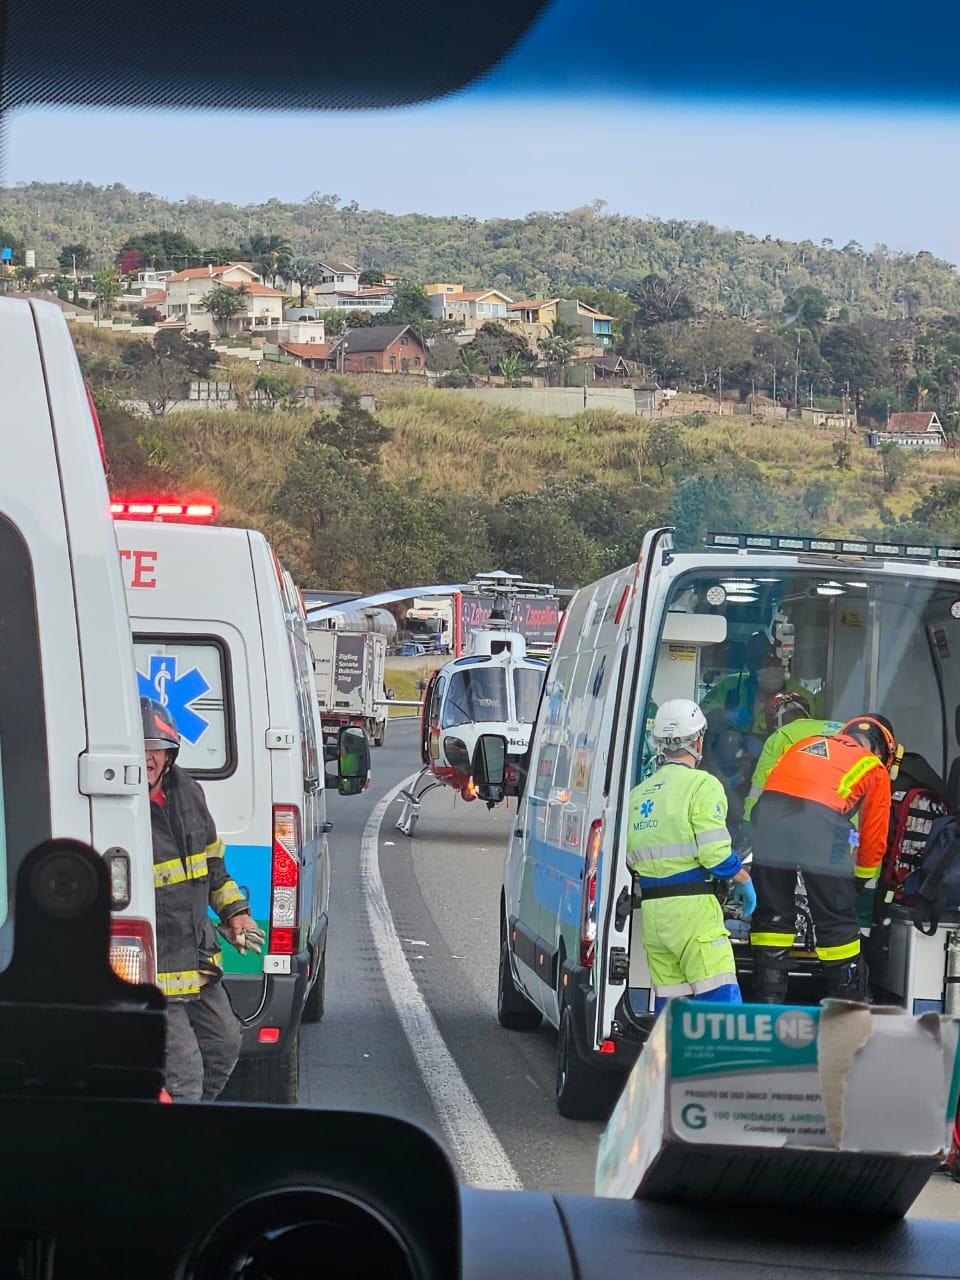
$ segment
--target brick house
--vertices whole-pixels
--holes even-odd
[[[337,368],[345,373],[372,372],[426,374],[426,354],[423,344],[409,325],[383,325],[354,329],[348,333],[337,351]]]

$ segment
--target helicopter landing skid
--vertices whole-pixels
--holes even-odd
[[[403,801],[403,805],[400,817],[396,824],[396,829],[407,837],[412,837],[419,817],[421,800],[433,790],[446,784],[432,777],[429,768],[425,766],[420,772],[409,790],[404,789],[399,793]],[[429,777],[427,784],[418,792],[418,788],[425,777]]]

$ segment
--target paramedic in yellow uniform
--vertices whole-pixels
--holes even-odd
[[[652,735],[661,763],[654,773],[630,791],[628,821],[627,862],[641,891],[643,941],[659,1008],[672,996],[738,1003],[741,999],[731,944],[715,889],[718,877],[735,881],[734,898],[747,919],[757,902],[750,877],[732,846],[726,824],[727,798],[719,779],[697,768],[702,758],[706,719],[695,701],[676,699],[664,703],[656,713]]]

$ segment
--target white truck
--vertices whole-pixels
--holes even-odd
[[[384,679],[387,645],[387,636],[370,631],[355,632],[309,627],[321,721],[325,734],[347,725],[361,726],[374,746],[383,746],[388,716]]]

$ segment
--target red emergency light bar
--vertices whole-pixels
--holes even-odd
[[[208,499],[195,498],[184,501],[173,499],[145,499],[111,500],[110,513],[114,519],[129,519],[162,522],[210,523],[216,518],[217,510],[216,503]]]

